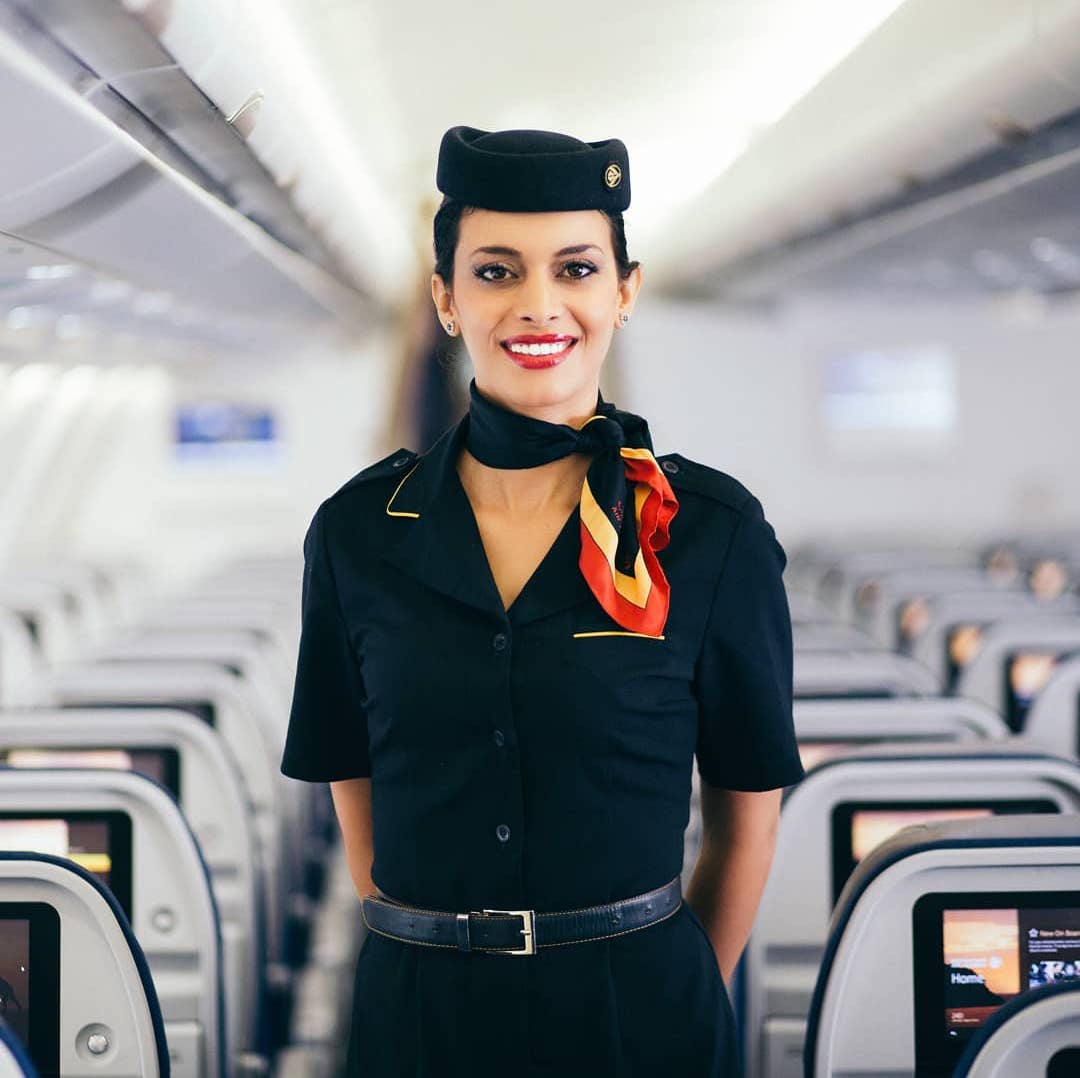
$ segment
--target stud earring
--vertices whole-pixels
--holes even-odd
[[[620,319],[621,323],[625,326],[628,323],[630,315],[627,313],[620,314]]]
[[[446,328],[448,332],[452,335],[454,330],[454,320],[449,320],[446,324]]]

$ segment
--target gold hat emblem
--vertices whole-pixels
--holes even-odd
[[[619,164],[612,163],[607,166],[604,175],[604,180],[607,187],[614,190],[621,183],[622,173]]]

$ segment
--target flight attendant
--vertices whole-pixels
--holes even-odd
[[[622,216],[631,196],[627,151],[618,139],[587,143],[560,133],[530,130],[487,132],[459,125],[444,133],[439,155],[433,299],[447,334],[462,336],[474,368],[468,413],[422,454],[402,449],[360,472],[318,507],[305,538],[301,641],[283,771],[298,779],[329,782],[368,930],[356,965],[348,1073],[365,1078],[735,1077],[739,1055],[726,987],[750,930],[771,861],[781,790],[803,776],[792,727],[792,638],[782,574],[786,559],[758,499],[733,477],[673,452],[655,457],[646,420],[601,398],[598,377],[614,333],[628,325],[642,270],[627,258]],[[703,849],[684,896],[679,884],[695,755],[702,780]]]

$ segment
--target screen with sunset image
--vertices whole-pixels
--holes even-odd
[[[1053,801],[1046,799],[1027,800],[971,801],[842,802],[834,806],[832,820],[833,886],[833,901],[837,900],[854,868],[872,851],[908,826],[980,819],[996,815],[1056,813],[1061,810]]]
[[[945,1023],[948,1031],[978,1027],[1000,1006],[1020,992],[1019,918],[1017,909],[997,910],[947,910],[942,914],[943,950],[945,965]]]
[[[1073,892],[981,893],[925,894],[914,906],[913,917],[915,1017],[917,1076],[950,1076],[968,1040],[999,1008],[1018,995],[1045,984],[1080,980],[1080,894]]]

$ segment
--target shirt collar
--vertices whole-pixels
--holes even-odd
[[[458,423],[444,432],[397,485],[387,502],[386,513],[391,518],[390,531],[401,530],[401,541],[391,542],[382,556],[419,582],[456,600],[517,624],[533,621],[593,597],[577,564],[580,547],[580,519],[576,507],[543,559],[509,609],[505,611],[490,569],[472,509],[455,467],[467,437],[469,416],[467,412]]]

